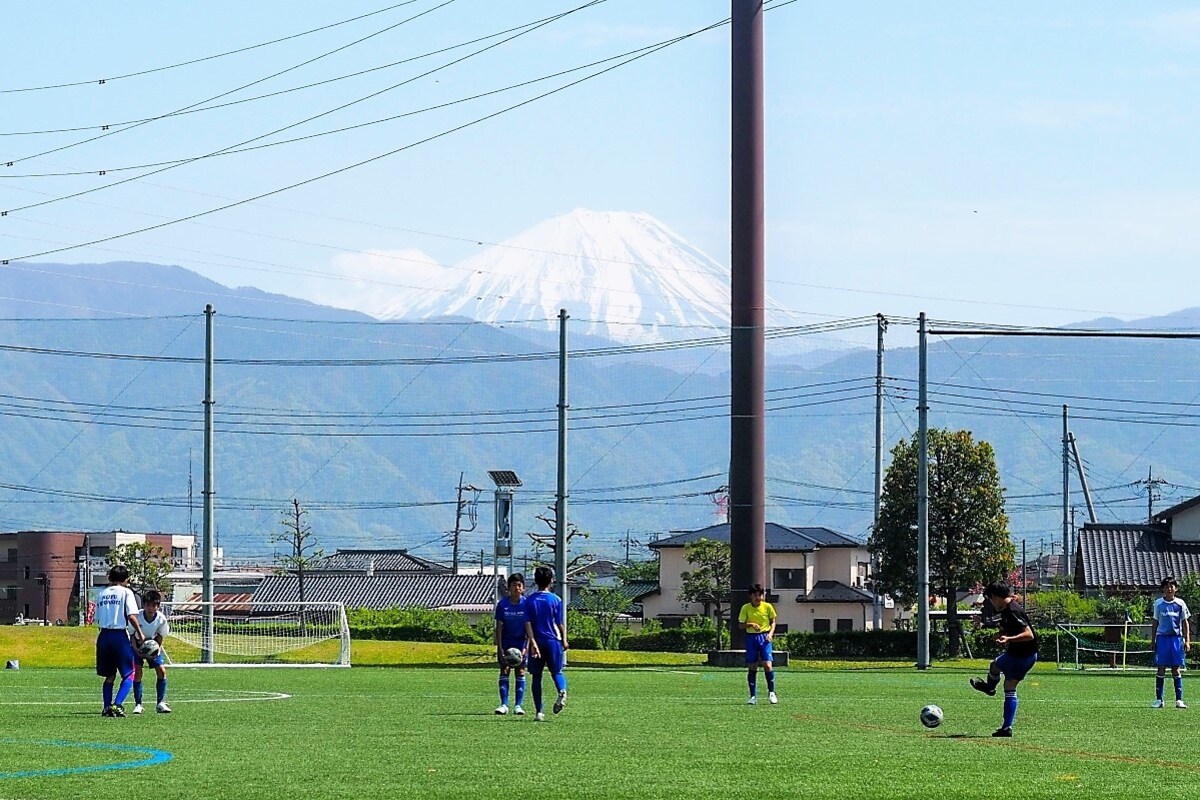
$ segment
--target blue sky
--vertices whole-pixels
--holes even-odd
[[[1023,324],[1057,324],[1110,314],[1131,319],[1200,304],[1188,292],[1200,243],[1197,138],[1200,11],[1182,3],[928,4],[795,2],[767,13],[768,292],[803,320],[883,313]],[[728,263],[728,27],[693,38],[542,100],[351,170],[252,203],[112,242],[34,258],[46,261],[140,260],[181,264],[229,285],[252,285],[321,300],[344,294],[354,276],[381,292],[429,259],[449,264],[555,214],[579,208],[649,212],[717,259]],[[225,102],[342,76],[457,44],[583,5],[562,0],[418,0],[409,4],[290,41],[184,67],[82,86],[0,94],[0,134],[110,124],[110,130],[0,136],[1,175],[89,170],[89,175],[0,179],[0,258],[16,258],[177,219],[322,175],[449,130],[564,83],[569,77],[307,141],[203,160],[70,200],[13,210],[147,172],[124,167],[210,153],[311,117],[446,64],[495,40],[275,97],[120,129],[117,123],[173,112],[294,66],[425,11],[423,17],[214,102]],[[242,48],[383,9],[389,2],[130,3],[17,5],[5,10],[6,44],[0,89],[9,90],[122,75]],[[578,66],[696,30],[728,16],[729,2],[700,0],[607,0],[433,74],[263,140],[259,144],[402,114]],[[105,138],[44,154],[104,132]]]

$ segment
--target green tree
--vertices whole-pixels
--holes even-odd
[[[616,573],[619,580],[624,584],[636,582],[654,582],[659,580],[659,563],[658,558],[641,561],[632,561],[627,564],[618,565]]]
[[[620,615],[626,613],[632,604],[620,587],[606,586],[589,586],[582,589],[579,596],[579,609],[581,613],[595,620],[601,647],[606,650],[612,649],[614,632]]]
[[[683,603],[699,603],[703,605],[705,617],[710,615],[714,618],[716,637],[716,649],[720,649],[724,605],[728,602],[731,588],[730,544],[702,538],[689,543],[685,547],[685,557],[696,569],[683,572],[681,586],[678,597]]]
[[[958,656],[960,630],[954,597],[960,588],[1001,580],[1015,568],[1015,549],[1010,539],[1002,489],[991,444],[974,440],[969,431],[949,431],[935,428],[929,430],[928,490],[929,494],[929,557],[930,590],[949,598],[946,621],[950,632],[950,656]],[[918,443],[915,436],[910,440],[901,440],[892,451],[892,460],[884,479],[879,525],[870,536],[869,547],[878,558],[877,586],[909,605],[917,599],[917,503]]]
[[[169,552],[159,545],[142,542],[129,542],[112,548],[104,557],[108,566],[123,565],[130,570],[130,585],[139,595],[148,589],[154,588],[166,595],[170,593],[171,583],[167,578],[173,568]]]

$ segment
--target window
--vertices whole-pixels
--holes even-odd
[[[171,561],[177,565],[184,563],[186,561],[187,553],[187,549],[180,547],[171,547]]]
[[[806,570],[801,568],[799,569],[773,569],[773,588],[777,590],[780,589],[793,589],[806,590]]]
[[[17,587],[13,586],[0,586],[0,600],[15,600],[17,597]]]
[[[102,557],[107,555],[110,550],[109,546],[98,546],[90,548],[90,555],[93,557]]]
[[[18,559],[18,548],[8,548],[7,553],[7,560],[10,562],[16,562]]]
[[[817,618],[813,620],[813,629],[814,633],[826,633],[830,632],[830,620],[823,618]]]
[[[23,569],[23,578],[26,580],[30,579],[30,573],[31,571],[29,566],[25,566]]]
[[[853,621],[852,619],[839,618],[837,621],[837,631],[850,631],[854,630]]]
[[[855,580],[855,586],[862,588],[866,584],[868,577],[868,562],[862,561],[858,561],[857,566]]]

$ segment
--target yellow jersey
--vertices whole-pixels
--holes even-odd
[[[739,622],[747,623],[747,633],[764,633],[770,630],[771,622],[776,619],[777,614],[771,603],[764,600],[757,607],[748,602],[742,606],[739,615]]]

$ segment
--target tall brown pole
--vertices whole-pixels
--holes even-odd
[[[748,599],[748,588],[757,582],[766,585],[765,544],[765,466],[764,209],[763,0],[732,0],[731,129],[731,267],[732,273],[730,501],[731,563],[731,608],[734,616]],[[743,634],[732,625],[733,647],[743,647]]]

